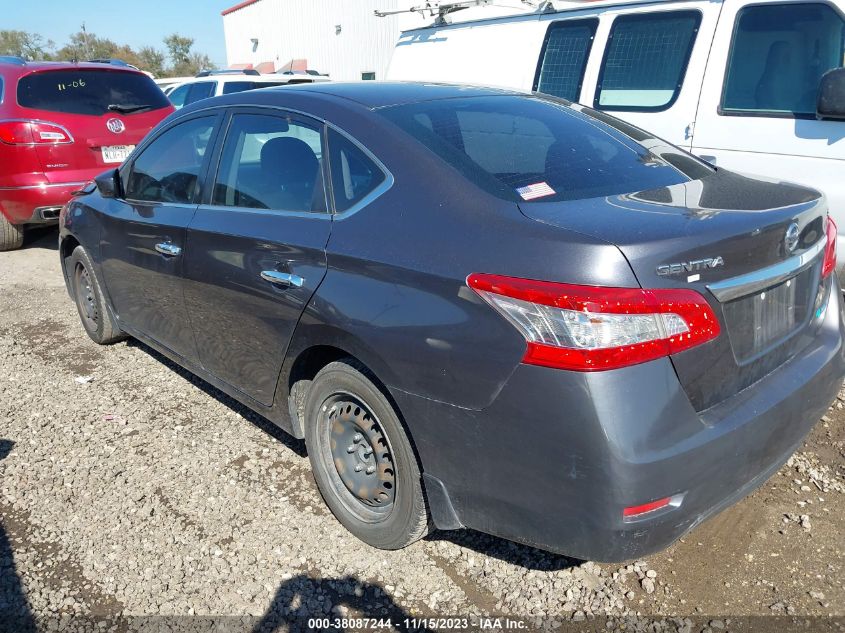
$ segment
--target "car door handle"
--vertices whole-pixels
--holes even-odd
[[[291,287],[299,288],[303,286],[305,280],[300,276],[288,273],[281,272],[274,270],[269,270],[260,272],[260,277],[264,280],[278,286]]]
[[[159,253],[163,255],[171,257],[175,257],[180,255],[182,251],[181,247],[180,247],[168,242],[163,243],[155,244],[155,250]]]

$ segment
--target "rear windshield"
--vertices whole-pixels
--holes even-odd
[[[169,102],[162,92],[148,76],[138,73],[122,71],[85,69],[64,69],[26,75],[19,80],[17,93],[18,103],[23,107],[62,113],[88,115],[102,115],[110,111],[108,106],[139,107],[132,112],[144,112],[169,106]],[[120,114],[132,114],[125,111]]]
[[[656,139],[649,146],[660,146],[669,152],[654,153],[616,127],[575,109],[563,101],[525,96],[491,96],[448,99],[384,108],[381,113],[426,146],[476,184],[497,196],[518,202],[538,201],[547,202],[611,196],[678,184],[711,172],[692,158],[696,174],[684,173],[684,161],[672,160],[668,153],[684,159],[686,154]]]

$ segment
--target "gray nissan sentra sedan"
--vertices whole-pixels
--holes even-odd
[[[445,85],[360,83],[268,89],[198,102],[163,121],[117,170],[105,173],[67,205],[61,214],[60,254],[67,285],[89,337],[103,344],[134,336],[305,441],[319,490],[335,515],[353,534],[377,548],[402,548],[435,529],[471,528],[576,557],[604,561],[630,559],[665,547],[708,517],[750,493],[786,461],[839,391],[844,373],[842,297],[834,271],[836,229],[818,192],[715,169],[678,148],[600,112],[545,96]]]

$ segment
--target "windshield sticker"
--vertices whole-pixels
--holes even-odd
[[[526,201],[553,195],[556,193],[546,182],[541,182],[521,187],[516,189],[516,192]]]

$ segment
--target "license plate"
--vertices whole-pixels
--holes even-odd
[[[135,147],[134,145],[121,145],[117,146],[107,146],[101,147],[102,158],[104,163],[122,163],[129,155],[133,151]]]
[[[740,362],[745,361],[763,352],[792,334],[807,321],[812,302],[816,294],[812,285],[814,270],[811,268],[786,281],[760,292],[731,302],[724,305],[724,311],[735,355]]]

